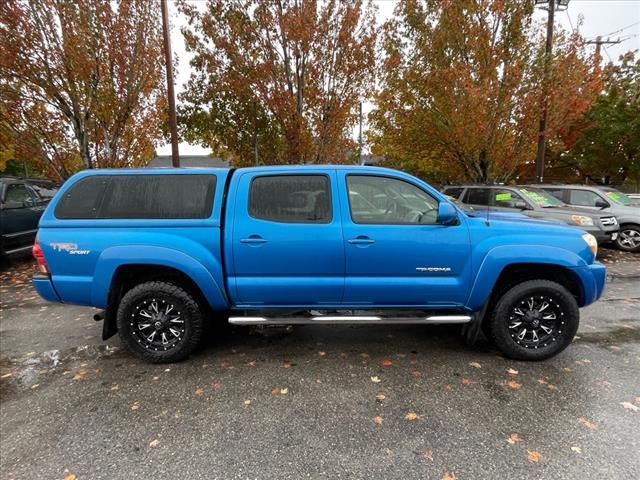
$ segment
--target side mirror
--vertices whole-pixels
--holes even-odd
[[[518,200],[514,202],[514,208],[520,209],[521,210],[525,210],[528,208],[526,202],[525,202],[521,200]]]
[[[599,199],[595,201],[595,207],[602,209],[606,208],[610,206],[607,202],[601,199]]]
[[[437,223],[444,225],[452,225],[457,223],[458,219],[457,212],[455,208],[451,203],[447,202],[439,202],[438,208]]]

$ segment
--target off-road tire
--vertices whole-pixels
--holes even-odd
[[[579,309],[575,298],[565,287],[555,282],[546,280],[530,280],[519,284],[506,291],[496,304],[491,315],[487,329],[490,339],[497,348],[507,357],[518,360],[529,360],[534,361],[547,359],[556,355],[565,349],[572,341],[578,329],[579,323]],[[530,333],[533,338],[534,323],[524,324],[525,320],[535,322],[529,318],[538,316],[550,316],[536,310],[526,310],[533,312],[530,316],[523,316],[522,326],[510,327],[520,321],[519,314],[514,313],[516,309],[524,311],[531,299],[543,305],[546,300],[550,305],[548,312],[552,309],[556,318],[550,333],[539,329],[544,340],[537,342],[529,337],[525,327],[531,327]],[[519,340],[518,334],[525,330],[525,336]],[[547,330],[551,323],[545,323]]]
[[[120,338],[130,352],[139,358],[150,363],[166,363],[175,362],[185,359],[200,345],[204,331],[204,322],[202,308],[189,292],[174,284],[161,281],[150,281],[138,285],[129,290],[122,298],[118,307],[116,319]],[[144,340],[135,329],[137,325],[134,320],[137,311],[143,302],[156,301],[160,304],[171,304],[180,314],[180,319],[185,321],[179,328],[183,328],[182,334],[173,346],[163,351],[162,345],[154,347],[149,345],[145,346]]]

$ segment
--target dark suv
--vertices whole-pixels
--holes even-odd
[[[618,237],[619,227],[616,217],[609,214],[603,214],[586,209],[572,207],[565,204],[544,190],[533,187],[494,185],[467,185],[463,186],[451,186],[443,188],[443,193],[452,196],[477,210],[493,210],[497,211],[518,212],[532,218],[561,222],[584,230],[596,237],[599,243],[613,241]]]
[[[33,246],[40,218],[46,206],[57,190],[57,186],[51,181],[40,179],[25,179],[13,177],[0,177],[0,258],[4,259],[8,257],[14,256],[29,252]]]

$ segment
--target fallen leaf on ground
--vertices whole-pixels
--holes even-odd
[[[381,425],[383,422],[383,418],[379,416],[377,416],[373,418],[373,422],[378,425]]]
[[[577,446],[571,446],[571,450],[576,453],[579,454],[583,453],[582,452],[581,448]]]
[[[377,376],[372,376],[370,377],[372,382],[375,383],[380,383],[381,381],[379,377]]]
[[[248,364],[246,365],[253,367],[255,367],[256,363],[256,361],[251,361],[246,363]]]
[[[458,478],[453,473],[446,471],[445,471],[443,475],[441,480],[455,480]]]
[[[321,356],[325,356],[326,354],[327,353],[323,351],[320,351],[317,353]]]
[[[625,409],[630,410],[636,412],[639,410],[640,410],[640,407],[637,406],[630,402],[622,402],[620,403]]]
[[[462,378],[461,382],[462,382],[463,385],[469,385],[473,382],[469,379],[467,378]]]
[[[370,356],[369,354],[365,352],[360,354],[363,359],[367,359],[371,357]]]
[[[150,442],[149,443],[149,447],[154,448],[158,446],[160,442],[159,441],[158,439],[155,439]]]
[[[139,406],[139,401],[136,401],[132,404],[131,409],[132,410],[138,410],[140,405]]]
[[[72,474],[70,475],[69,475],[65,477],[64,476],[64,480],[76,480],[76,475]]]
[[[539,452],[535,451],[527,450],[527,457],[530,462],[539,462],[542,457],[542,456]]]
[[[426,450],[423,455],[423,459],[424,458],[428,460],[433,461],[433,454],[432,450]]]
[[[482,368],[481,364],[477,362],[470,362],[469,364],[471,367],[478,368],[478,369]]]
[[[316,384],[320,384],[322,383],[321,379],[316,379]]]
[[[282,364],[282,368],[283,368],[287,369],[291,367],[291,364],[289,362],[285,362]]]
[[[165,370],[164,368],[164,372],[169,372],[172,370],[170,368],[166,368]]]
[[[195,394],[199,396],[203,396],[204,394],[204,389],[200,388],[199,388],[195,390]]]
[[[404,419],[410,421],[415,420],[419,418],[419,416],[414,412],[409,412],[405,415]]]
[[[578,419],[578,423],[582,424],[582,425],[591,430],[594,431],[598,429],[598,427],[596,423],[590,421],[584,417],[579,417]]]
[[[520,389],[522,386],[522,384],[514,380],[511,380],[505,383],[512,389]]]
[[[288,393],[288,387],[274,387],[271,393],[275,395],[284,395]]]
[[[117,384],[115,384],[111,386],[110,390],[115,391],[119,389],[119,385]]]
[[[538,379],[537,382],[542,385],[546,385],[549,383],[544,379]]]
[[[0,378],[4,379],[7,378],[14,376],[11,374],[13,373],[9,373],[2,375]]]
[[[393,365],[393,361],[390,359],[384,359],[382,363],[384,367],[385,366],[389,366]]]
[[[215,390],[217,390],[221,388],[221,384],[217,382],[216,383],[212,383],[212,388]]]
[[[517,443],[522,441],[522,440],[516,432],[512,433],[506,441],[509,443],[513,445]]]
[[[35,384],[31,386],[31,389],[35,389],[39,387],[39,384]]]
[[[377,400],[381,402],[385,400],[386,396],[384,394],[380,394],[376,396],[376,400]]]
[[[251,404],[251,400],[245,400],[244,403],[245,405],[249,405]]]
[[[512,368],[510,368],[506,370],[506,372],[512,375],[518,375],[519,371]]]

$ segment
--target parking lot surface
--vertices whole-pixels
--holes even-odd
[[[377,327],[215,328],[207,345],[185,362],[168,365],[147,365],[127,354],[117,337],[103,343],[100,338],[102,325],[92,320],[94,309],[44,303],[28,284],[28,267],[2,273],[0,327],[0,468],[2,479],[218,478],[222,479],[303,478],[399,478],[403,479],[554,478],[573,479],[640,478],[640,263],[610,260],[612,277],[602,300],[583,311],[578,337],[564,353],[546,362],[530,363],[507,360],[482,339],[474,349],[462,345],[458,328],[407,326]]]

